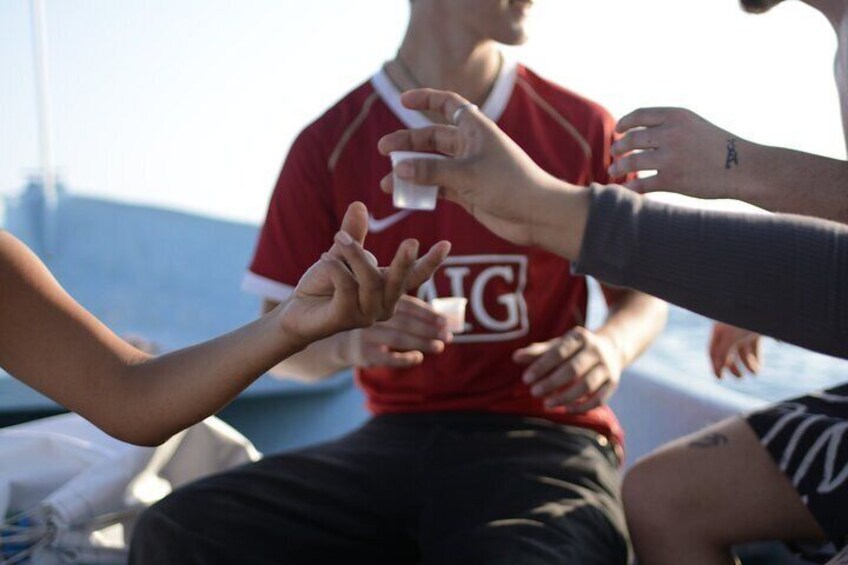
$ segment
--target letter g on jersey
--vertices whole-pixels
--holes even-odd
[[[466,332],[453,337],[455,342],[482,342],[505,341],[526,335],[529,330],[527,307],[524,297],[527,280],[528,257],[521,255],[472,255],[449,257],[431,279],[418,288],[418,297],[425,301],[442,296],[468,297],[469,303],[466,318]]]

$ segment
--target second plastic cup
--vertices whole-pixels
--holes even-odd
[[[436,298],[431,300],[430,304],[436,312],[446,317],[447,321],[447,329],[453,333],[461,333],[465,331],[465,313],[468,299],[459,297],[449,297],[445,298]]]
[[[434,210],[436,206],[438,193],[438,186],[432,185],[421,185],[401,179],[395,174],[393,178],[394,187],[393,194],[393,204],[397,209]],[[445,156],[436,154],[407,151],[395,151],[390,154],[393,169],[401,162],[413,159],[445,159]]]

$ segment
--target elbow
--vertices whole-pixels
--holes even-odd
[[[101,430],[114,438],[126,443],[142,447],[147,447],[154,448],[160,446],[173,436],[175,432],[167,431],[155,426],[147,426],[138,422],[126,421],[111,423],[100,423],[92,421]]]
[[[173,435],[151,434],[129,434],[124,438],[118,438],[127,443],[141,447],[155,448],[165,443]]]

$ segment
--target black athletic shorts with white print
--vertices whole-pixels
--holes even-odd
[[[848,383],[834,388],[778,403],[748,415],[747,421],[782,471],[788,478],[831,542],[828,546],[814,549],[823,558],[831,556],[848,544]],[[813,558],[811,551],[803,548],[807,558]]]

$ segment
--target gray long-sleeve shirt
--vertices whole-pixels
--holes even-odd
[[[753,330],[810,349],[848,359],[848,226],[833,222],[786,214],[756,215],[702,211],[669,206],[647,200],[622,188],[593,185],[591,207],[580,257],[574,264],[575,272],[591,275],[607,283],[634,288],[714,319]]]

